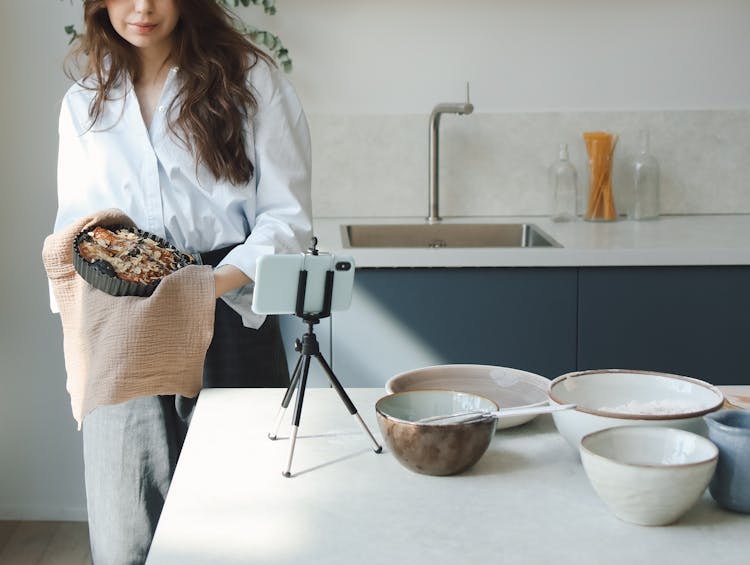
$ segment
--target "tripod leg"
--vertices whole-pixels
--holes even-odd
[[[355,406],[328,364],[320,353],[316,353],[315,356],[325,371],[331,383],[346,406],[351,415],[355,418],[364,431],[369,437],[375,447],[374,451],[377,453],[382,453],[382,448],[377,441],[358,413]]]
[[[279,428],[284,415],[294,393],[295,388],[301,373],[301,370],[303,355],[300,355],[296,364],[289,387],[288,388],[283,399],[277,415],[273,431],[268,434],[269,439],[276,440],[277,438]]]
[[[300,379],[299,384],[292,425],[290,436],[290,450],[286,470],[282,474],[286,477],[291,477],[291,468],[299,425],[300,421],[305,389],[309,371],[310,357],[307,355],[304,356],[304,364],[301,381]]]

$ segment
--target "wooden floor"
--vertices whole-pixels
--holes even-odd
[[[91,565],[87,522],[21,521],[0,521],[0,565]]]

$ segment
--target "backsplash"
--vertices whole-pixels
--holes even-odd
[[[494,113],[483,115],[479,107],[469,116],[443,115],[440,127],[440,213],[444,216],[546,215],[551,208],[551,195],[547,180],[547,168],[556,158],[559,143],[568,143],[571,159],[579,173],[579,192],[584,196],[588,190],[587,159],[582,132],[602,130],[620,135],[614,158],[613,185],[618,213],[625,213],[631,197],[632,161],[638,149],[638,130],[648,128],[651,134],[651,149],[661,166],[661,212],[667,214],[722,213],[750,213],[750,110],[703,111]],[[422,216],[427,213],[428,161],[428,115],[317,115],[308,115],[313,139],[313,192],[314,214],[319,217],[368,216]]]

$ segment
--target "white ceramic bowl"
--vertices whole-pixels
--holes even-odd
[[[574,450],[578,451],[579,444],[582,437],[595,431],[616,426],[660,426],[683,429],[707,436],[707,428],[701,416],[722,408],[724,397],[718,388],[699,380],[671,374],[643,371],[610,369],[575,372],[560,376],[552,381],[549,386],[550,404],[577,404],[575,409],[553,413],[554,424]]]
[[[451,390],[475,394],[488,398],[496,403],[501,408],[542,406],[548,403],[547,391],[550,381],[543,376],[520,370],[506,367],[466,364],[432,366],[408,371],[397,375],[388,380],[386,384],[386,392],[393,393],[420,390]],[[498,418],[497,430],[517,426],[532,420],[535,415]]]
[[[637,427],[628,426],[605,429],[583,437],[580,446],[581,459],[586,473],[596,493],[615,515],[624,521],[647,526],[660,526],[674,523],[693,506],[705,490],[714,472],[718,458],[718,450],[712,442],[702,436],[682,430],[659,427]]]

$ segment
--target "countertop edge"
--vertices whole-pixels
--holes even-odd
[[[423,223],[424,218],[315,218],[315,232],[321,250],[352,257],[358,268],[566,267],[709,266],[750,266],[750,214],[732,215],[708,215],[666,216],[653,221],[641,222],[625,220],[609,223],[595,223],[580,221],[565,223],[554,223],[547,217],[531,216],[451,218],[443,220],[448,223],[532,223],[556,240],[562,246],[551,248],[357,248],[347,247],[342,237],[342,226],[356,224]]]

